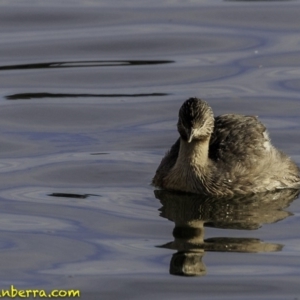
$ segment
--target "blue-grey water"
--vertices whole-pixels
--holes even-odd
[[[233,113],[257,115],[268,127],[273,143],[300,164],[300,1],[224,1],[220,0],[188,1],[96,1],[68,1],[0,0],[0,275],[0,289],[7,289],[11,284],[20,289],[80,289],[84,299],[298,299],[300,295],[300,205],[296,195],[286,198],[254,202],[241,207],[230,203],[200,205],[204,214],[195,216],[188,200],[184,203],[170,196],[154,194],[150,181],[163,155],[177,138],[176,125],[178,109],[184,100],[193,95],[207,100],[216,114]],[[182,247],[192,247],[197,277],[171,276],[170,261]],[[191,218],[198,231],[190,240],[174,240],[172,232],[176,222],[186,222]]]

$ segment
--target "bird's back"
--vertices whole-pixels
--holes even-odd
[[[281,188],[291,187],[294,185],[300,185],[299,169],[285,154],[278,150],[272,145],[265,126],[254,116],[249,116],[228,114],[216,117],[214,131],[211,137],[209,151],[209,157],[218,167],[218,169],[222,175],[215,174],[215,178],[216,182],[227,181],[233,182],[237,189],[253,189],[253,192],[264,190],[271,190]]]
[[[214,130],[210,140],[209,157],[213,160],[226,162],[230,164],[238,161],[242,163],[245,163],[262,156],[266,155],[271,151],[273,147],[270,142],[265,126],[254,116],[248,116],[232,114],[225,114],[227,115],[222,115],[215,118]]]

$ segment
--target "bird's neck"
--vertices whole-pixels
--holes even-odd
[[[189,143],[181,138],[180,144],[180,148],[178,158],[176,164],[179,167],[186,167],[190,166],[193,167],[202,168],[206,166],[208,162],[209,142],[209,137],[205,138],[207,139],[199,140],[194,140]]]

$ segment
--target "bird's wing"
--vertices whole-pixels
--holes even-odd
[[[231,114],[225,114],[227,115],[222,115],[215,118],[215,124],[214,131],[211,137],[209,152],[209,157],[213,160],[218,161],[231,162],[238,161],[242,163],[252,158],[259,157],[271,149],[272,146],[265,127],[256,117],[252,116],[237,115]]]
[[[160,164],[152,181],[152,184],[156,186],[161,186],[161,182],[163,179],[169,172],[175,164],[178,157],[179,150],[180,146],[180,138],[178,138],[178,139],[168,152],[165,155]]]

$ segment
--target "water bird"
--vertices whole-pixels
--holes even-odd
[[[224,114],[215,118],[211,107],[203,100],[196,98],[190,98],[184,102],[179,111],[177,127],[180,137],[163,158],[152,181],[153,186],[168,190],[207,195],[215,197],[228,197],[236,195],[243,195],[285,189],[300,189],[300,171],[297,165],[287,156],[272,145],[266,127],[254,116],[250,116],[234,114]]]

